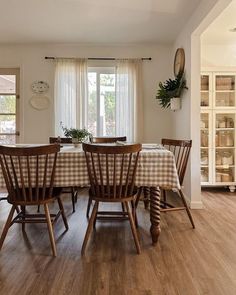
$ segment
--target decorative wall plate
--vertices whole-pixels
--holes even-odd
[[[41,94],[46,93],[49,89],[49,84],[47,82],[43,81],[36,81],[31,84],[31,88],[34,93]]]
[[[48,97],[44,95],[35,95],[31,97],[30,101],[29,101],[31,106],[35,109],[40,110],[44,110],[48,108],[50,104],[50,101]]]
[[[179,74],[183,74],[185,65],[185,53],[183,48],[178,48],[176,51],[174,61],[174,75],[177,77]]]

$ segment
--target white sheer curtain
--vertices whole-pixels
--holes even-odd
[[[54,95],[55,99],[54,103],[55,115],[55,136],[63,136],[63,133],[60,124],[61,121],[64,126],[69,128],[71,127],[82,128],[87,126],[87,108],[88,86],[88,74],[87,59],[57,59],[56,62],[55,76]]]
[[[143,107],[142,84],[142,75],[141,71],[142,65],[142,61],[139,59],[129,59],[127,60],[118,60],[116,70],[116,135],[121,136],[126,135],[128,141],[133,141],[142,142],[143,136]]]

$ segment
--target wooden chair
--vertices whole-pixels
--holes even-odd
[[[126,136],[123,136],[119,137],[90,137],[90,142],[93,143],[113,143],[117,141],[124,141],[128,140],[126,138]]]
[[[90,142],[93,143],[115,143],[117,141],[126,141],[126,136],[121,136],[123,137],[90,137]],[[89,214],[91,206],[92,201],[91,198],[89,198],[87,206],[86,217],[89,218]],[[124,212],[124,207],[122,203],[122,208]]]
[[[68,229],[67,221],[62,203],[60,197],[61,190],[53,187],[56,165],[57,155],[60,149],[60,145],[56,145],[52,145],[33,147],[14,147],[0,146],[0,163],[2,170],[8,193],[7,200],[12,206],[2,233],[0,240],[0,249],[1,249],[9,228],[13,223],[21,223],[23,232],[25,229],[25,223],[47,223],[52,250],[54,257],[57,254],[52,226],[61,214],[66,230]],[[32,206],[34,205],[43,205],[44,207],[45,214],[31,214],[26,212],[26,206]],[[48,204],[54,200],[58,200],[59,210],[57,214],[50,214]],[[22,210],[13,218],[16,209],[17,211],[18,205]]]
[[[69,187],[67,188],[63,188],[63,193],[70,193],[71,195],[72,204],[73,212],[75,212],[75,203],[77,202],[78,194],[78,189],[75,187]],[[61,144],[72,144],[72,138],[67,137],[63,137],[57,136],[59,137],[49,137],[49,143],[52,144],[56,143]]]
[[[81,252],[83,256],[92,229],[95,224],[97,217],[102,216],[103,219],[129,219],[136,247],[137,253],[140,254],[140,246],[137,231],[135,224],[136,213],[135,206],[133,206],[137,190],[135,186],[135,179],[137,166],[141,144],[137,144],[122,146],[95,145],[83,143],[83,149],[85,154],[90,184],[89,197],[95,201],[85,236]],[[114,212],[102,211],[98,211],[99,203],[101,202],[118,202],[124,204],[126,211],[122,212],[118,211]],[[131,211],[130,205],[133,207]]]
[[[189,157],[192,144],[192,140],[180,140],[166,139],[162,139],[162,145],[169,150],[174,154],[176,162],[176,166],[179,178],[181,189],[177,190],[177,192],[181,199],[184,206],[182,207],[175,207],[167,202],[166,190],[169,190],[165,188],[162,188],[163,197],[162,204],[163,209],[161,209],[162,212],[184,210],[187,212],[188,216],[193,228],[195,228],[194,222],[190,211],[188,206],[184,195],[182,189],[183,182],[186,170]]]

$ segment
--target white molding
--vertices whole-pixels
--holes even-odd
[[[193,209],[203,209],[203,205],[202,201],[191,201],[190,204],[190,208]],[[186,201],[189,203],[189,200]]]

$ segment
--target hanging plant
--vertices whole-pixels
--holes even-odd
[[[169,108],[171,103],[171,99],[175,97],[181,97],[182,94],[185,89],[188,89],[186,85],[186,81],[184,75],[185,74],[180,73],[175,79],[171,79],[171,78],[165,81],[164,83],[160,82],[159,84],[159,88],[157,92],[156,99],[158,99],[159,103],[160,104],[162,108]]]

